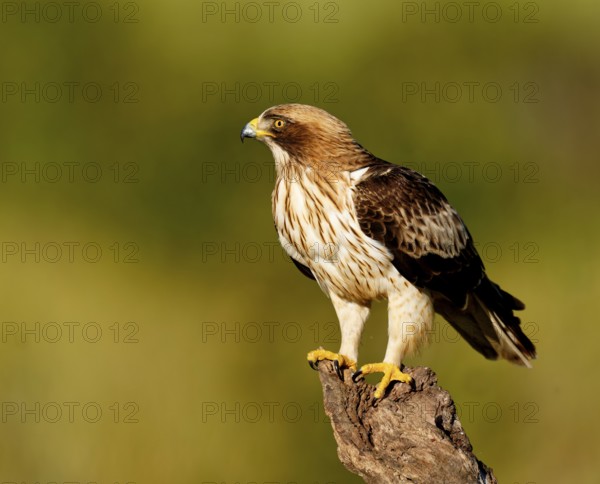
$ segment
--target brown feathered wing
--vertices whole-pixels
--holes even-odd
[[[536,357],[535,347],[520,328],[520,321],[513,311],[523,309],[524,304],[488,279],[482,262],[473,244],[472,239],[464,223],[442,194],[427,178],[408,168],[378,160],[370,166],[354,189],[353,197],[359,224],[366,235],[383,244],[392,253],[394,267],[409,281],[416,286],[429,291],[433,299],[434,307],[465,339],[469,344],[487,358],[495,359],[499,356],[518,364],[530,366],[529,360]]]

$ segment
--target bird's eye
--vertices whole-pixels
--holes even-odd
[[[276,129],[280,129],[284,127],[285,123],[284,121],[280,119],[276,119],[273,124],[273,125]]]

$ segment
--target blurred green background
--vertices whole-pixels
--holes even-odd
[[[455,400],[476,453],[503,483],[598,482],[597,403],[597,298],[600,290],[598,157],[600,64],[597,2],[482,2],[472,6],[431,2],[153,2],[81,3],[3,2],[1,6],[0,227],[1,240],[0,480],[10,482],[346,483],[362,481],[340,465],[330,427],[324,418],[318,377],[305,363],[306,352],[320,345],[335,350],[340,342],[333,307],[315,284],[302,276],[279,250],[271,217],[272,157],[260,143],[239,144],[239,132],[245,123],[273,104],[295,101],[322,106],[345,121],[362,144],[382,158],[418,168],[435,181],[461,213],[480,248],[491,277],[528,304],[522,316],[527,333],[538,342],[539,358],[532,371],[481,358],[439,320],[431,345],[405,363],[431,366]],[[375,305],[361,345],[361,362],[380,360],[386,348],[385,304]]]

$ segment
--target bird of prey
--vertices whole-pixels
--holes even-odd
[[[523,332],[514,311],[524,309],[524,304],[489,279],[467,228],[459,215],[436,186],[424,176],[408,168],[381,160],[361,146],[353,137],[346,124],[322,109],[303,104],[284,104],[269,108],[242,128],[241,138],[255,138],[268,146],[273,154],[276,168],[276,179],[272,199],[272,212],[280,241],[296,266],[305,276],[314,279],[333,303],[341,329],[341,346],[337,354],[320,348],[309,353],[308,360],[314,369],[320,360],[333,360],[337,368],[351,368],[355,378],[366,373],[384,373],[375,393],[375,398],[382,398],[392,381],[411,383],[411,377],[401,371],[401,360],[423,345],[432,326],[435,312],[441,314],[472,347],[489,359],[503,358],[530,368],[529,360],[536,357],[535,347]],[[358,349],[363,327],[370,311],[371,301],[388,299],[388,343],[383,362],[363,365],[357,372]]]

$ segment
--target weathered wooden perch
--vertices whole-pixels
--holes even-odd
[[[324,408],[331,422],[338,447],[338,457],[348,470],[360,476],[368,483],[497,483],[491,469],[476,458],[472,451],[472,447],[457,417],[454,404],[448,392],[437,386],[437,375],[427,367],[403,368],[414,378],[414,388],[397,382],[382,401],[373,398],[375,387],[362,380],[353,383],[350,370],[344,370],[343,381],[339,377],[330,361],[319,362],[319,372],[324,394]]]

